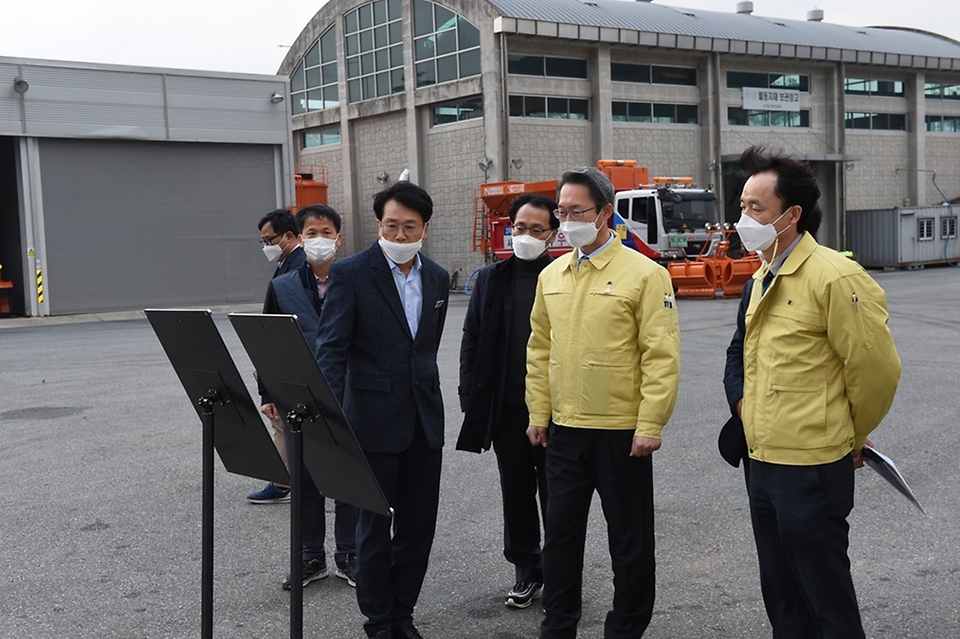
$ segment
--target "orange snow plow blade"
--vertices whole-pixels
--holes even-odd
[[[720,282],[724,298],[735,298],[741,296],[745,284],[752,276],[761,265],[761,261],[758,257],[755,256],[746,258],[725,260],[722,266]]]
[[[716,296],[717,282],[717,273],[713,264],[705,261],[686,261],[670,263],[666,265],[676,291],[676,296],[681,298],[712,299]]]

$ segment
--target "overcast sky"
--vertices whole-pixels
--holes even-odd
[[[0,56],[256,73],[275,74],[289,46],[322,4],[324,0],[260,0],[252,3],[235,0],[168,0],[132,3],[127,0],[0,0],[2,20]],[[815,6],[825,12],[825,22],[857,26],[906,26],[932,31],[960,40],[960,3],[955,0],[808,0],[804,1],[754,0],[754,15],[805,20],[807,11]],[[730,12],[734,12],[737,0],[655,0],[657,4]]]

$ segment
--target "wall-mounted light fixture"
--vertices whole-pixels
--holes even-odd
[[[378,182],[381,186],[385,185],[389,180],[390,176],[386,171],[382,171],[376,178]]]
[[[493,160],[489,156],[485,156],[483,159],[478,162],[478,166],[484,173],[484,180],[486,181],[488,178],[488,174],[489,170],[493,163]]]
[[[279,103],[283,101],[284,100],[284,96],[282,94],[278,92],[274,92],[269,100],[273,103]]]
[[[510,162],[513,168],[519,170],[524,166],[524,162],[522,158],[516,157],[518,158],[511,158]]]
[[[16,93],[22,94],[26,93],[29,88],[29,84],[24,80],[18,77],[14,77],[14,89]]]
[[[404,168],[401,172],[398,181],[403,182],[405,181],[409,181],[409,175],[410,173],[409,168]]]

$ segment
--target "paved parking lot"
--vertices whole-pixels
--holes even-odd
[[[1,638],[96,637],[196,637],[200,635],[201,425],[147,321],[129,314],[119,321],[78,321],[74,318],[0,320],[0,506],[0,581],[3,598],[0,623]],[[859,471],[851,540],[853,570],[868,637],[960,637],[960,501],[958,379],[960,356],[960,269],[931,269],[874,274],[888,293],[892,328],[903,362],[903,378],[893,409],[874,437],[878,447],[896,460],[929,514],[925,518],[869,469]],[[680,400],[655,460],[658,591],[654,618],[646,636],[660,639],[762,637],[770,635],[761,601],[742,475],[718,458],[715,437],[727,414],[721,383],[724,352],[733,329],[737,300],[680,301],[683,361]],[[535,638],[541,614],[537,605],[519,612],[502,606],[514,572],[502,558],[499,489],[493,453],[478,456],[453,450],[461,419],[456,398],[459,338],[467,297],[453,295],[442,347],[441,368],[447,411],[447,438],[437,539],[418,611],[418,624],[428,638]],[[289,596],[278,587],[288,562],[288,506],[250,506],[243,497],[262,482],[228,474],[217,461],[216,484],[215,635],[223,638],[287,637]],[[337,638],[363,636],[353,590],[333,576],[305,589],[304,636]],[[598,638],[613,591],[602,516],[595,499],[585,565],[585,605],[580,637]],[[216,322],[253,394],[252,368],[224,314]]]

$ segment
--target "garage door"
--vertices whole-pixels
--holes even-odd
[[[52,315],[163,307],[204,306],[261,301],[273,268],[260,252],[256,223],[262,214],[275,208],[278,195],[273,145],[252,145],[94,140],[41,139],[40,158],[47,257],[45,280]]]

